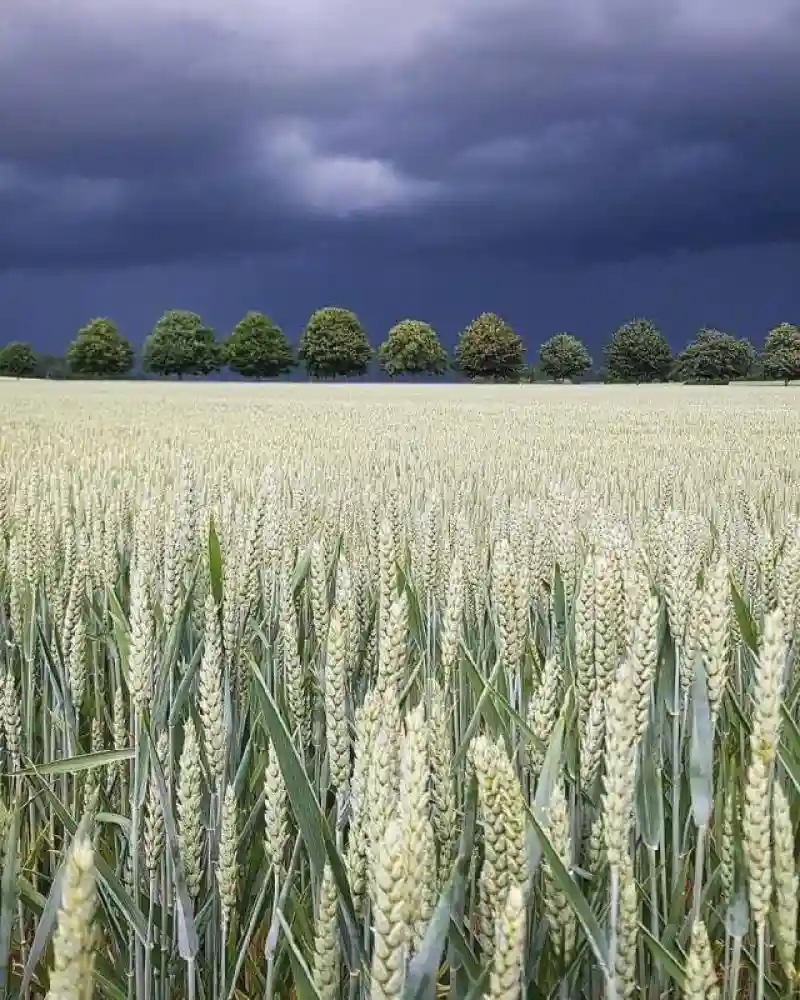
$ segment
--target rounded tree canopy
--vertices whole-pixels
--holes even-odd
[[[236,325],[224,345],[224,359],[228,366],[236,373],[246,377],[267,378],[276,377],[289,371],[294,363],[294,356],[285,334],[269,317],[260,312],[250,311]]]
[[[640,382],[663,381],[668,378],[673,362],[672,355],[667,341],[651,320],[644,318],[634,318],[616,330],[605,350],[605,365],[609,378],[613,381],[631,381]]]
[[[119,331],[113,320],[105,317],[92,319],[86,326],[81,328],[66,352],[67,362],[72,373],[83,376],[110,377],[125,375],[132,369],[134,361],[134,353],[132,345]]]
[[[20,341],[11,341],[0,349],[0,375],[21,378],[31,377],[37,372],[37,357],[29,343]]]
[[[704,327],[678,357],[678,374],[685,380],[704,382],[722,382],[745,377],[752,366],[755,356],[752,346],[746,339],[739,339],[711,327]]]
[[[582,375],[591,367],[592,361],[586,348],[580,339],[568,333],[559,333],[548,340],[540,349],[540,367],[546,376],[558,380],[571,379]]]
[[[315,311],[309,319],[302,335],[299,354],[310,376],[320,378],[341,376],[362,375],[366,372],[372,353],[366,334],[355,313],[347,309],[330,306]]]
[[[205,375],[215,370],[220,364],[220,353],[212,330],[204,325],[198,314],[185,310],[169,310],[159,319],[143,347],[143,363],[145,370],[161,375]]]
[[[762,359],[764,373],[767,378],[774,379],[779,379],[787,383],[794,380],[800,379],[800,326],[785,322],[772,329],[766,339]]]
[[[484,312],[473,321],[462,331],[455,352],[456,369],[467,377],[475,379],[518,379],[524,365],[524,346],[521,338],[507,323],[494,313]]]
[[[435,331],[429,324],[419,320],[405,319],[396,324],[389,332],[386,339],[378,350],[378,358],[381,369],[391,376],[406,374],[440,374],[447,369],[447,356]]]

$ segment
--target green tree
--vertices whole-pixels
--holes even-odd
[[[207,375],[219,367],[221,360],[219,346],[215,341],[213,331],[204,325],[198,314],[185,310],[168,310],[158,321],[143,347],[143,366],[146,371],[165,376],[176,375],[181,378],[185,375]]]
[[[284,333],[268,316],[256,311],[249,311],[236,325],[223,346],[223,357],[226,364],[236,373],[246,377],[265,378],[273,378],[288,372],[293,366],[295,362],[292,350]]]
[[[11,341],[0,350],[0,375],[21,378],[27,378],[32,376],[36,373],[37,365],[37,358],[30,344],[22,341]]]
[[[484,312],[469,324],[462,332],[455,350],[455,367],[462,375],[474,379],[487,379],[506,380],[519,378],[524,366],[524,346],[521,338],[507,323],[494,313]]]
[[[392,376],[407,374],[441,374],[447,369],[447,356],[435,331],[429,324],[418,320],[406,319],[396,324],[389,332],[386,339],[378,348],[378,359],[381,370]]]
[[[689,344],[679,355],[677,361],[677,375],[685,381],[714,382],[726,382],[734,379],[746,377],[755,359],[755,353],[747,339],[738,339],[713,328],[706,327],[700,330],[694,341]]]
[[[780,379],[787,385],[789,381],[800,379],[800,326],[784,322],[771,330],[766,339],[761,359],[765,377],[769,379]]]
[[[643,318],[634,318],[616,330],[605,350],[605,370],[608,381],[643,382],[664,381],[668,379],[673,362],[672,354],[667,341],[651,320]]]
[[[112,319],[104,318],[95,318],[79,330],[76,337],[69,346],[66,353],[67,363],[72,374],[88,377],[112,377],[126,375],[133,368],[134,352],[131,343],[121,335]]]
[[[540,348],[539,365],[546,377],[559,381],[575,378],[583,374],[591,367],[592,361],[586,348],[580,339],[568,333],[558,333],[551,338]]]
[[[372,352],[365,332],[357,317],[352,311],[338,307],[328,306],[315,311],[309,319],[302,335],[299,355],[311,377],[320,378],[360,375],[365,374]]]

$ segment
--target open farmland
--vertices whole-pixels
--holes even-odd
[[[300,1000],[622,997],[786,997],[796,984],[797,827],[800,816],[800,677],[794,665],[800,633],[800,391],[791,387],[408,386],[49,383],[1,381],[0,412],[0,995],[123,999],[296,997]]]

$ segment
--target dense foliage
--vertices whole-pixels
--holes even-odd
[[[144,370],[163,376],[176,375],[180,378],[186,375],[206,375],[217,369],[222,361],[220,349],[215,341],[213,331],[204,325],[199,315],[188,310],[169,310],[159,320],[144,344],[142,355]]]
[[[267,378],[276,377],[291,370],[295,361],[289,342],[282,330],[268,317],[261,312],[250,311],[236,326],[223,345],[223,357],[226,364],[236,373],[246,377]]]
[[[302,334],[299,354],[310,376],[318,378],[334,378],[338,376],[355,376],[365,374],[372,352],[365,332],[356,315],[350,310],[338,307],[326,307],[313,312]]]
[[[771,330],[766,339],[761,360],[766,378],[782,380],[787,383],[792,380],[800,379],[800,326],[784,322]]]
[[[522,339],[507,323],[494,313],[484,311],[462,331],[455,349],[455,360],[457,372],[470,379],[503,380],[516,380],[520,375],[524,365],[524,345]]]
[[[121,335],[114,322],[107,318],[96,318],[80,329],[76,338],[69,346],[66,353],[66,360],[72,373],[82,377],[97,377],[106,378],[123,376],[129,373],[134,363],[134,351],[130,341]]]
[[[381,370],[391,376],[404,375],[432,375],[441,374],[447,369],[447,355],[434,329],[428,324],[419,320],[406,319],[393,326],[378,351],[378,359]]]
[[[591,368],[591,358],[584,344],[576,337],[567,333],[560,333],[549,339],[540,349],[539,366],[544,375],[557,381],[579,377]]]
[[[29,343],[20,341],[11,341],[0,349],[0,375],[21,378],[31,377],[36,373],[37,361],[35,353]]]
[[[763,352],[757,355],[749,341],[707,327],[674,359],[664,336],[650,319],[634,318],[617,329],[603,350],[603,364],[596,373],[590,373],[592,361],[583,342],[572,334],[557,334],[541,345],[536,364],[526,364],[523,339],[495,313],[482,313],[461,332],[453,353],[452,370],[473,381],[535,381],[540,378],[560,380],[589,377],[609,382],[651,382],[675,379],[688,382],[723,383],[736,379],[793,381],[800,378],[800,325],[783,322],[768,333]],[[142,368],[134,375],[205,375],[224,367],[245,378],[277,378],[290,372],[299,361],[312,378],[366,375],[374,356],[379,372],[391,376],[443,376],[448,368],[448,355],[436,331],[423,320],[405,319],[393,326],[374,354],[359,318],[349,309],[328,307],[315,311],[302,333],[297,355],[284,331],[268,316],[256,311],[247,312],[223,343],[216,344],[213,333],[196,314],[182,309],[165,312],[142,347]],[[120,335],[112,319],[90,320],[63,356],[34,353],[35,365],[31,367],[31,346],[15,341],[0,349],[0,358],[20,358],[13,366],[35,377],[64,378],[72,375],[106,377],[132,376],[135,357],[130,342]]]
[[[677,361],[677,375],[685,381],[704,382],[725,382],[746,376],[754,362],[755,354],[749,342],[712,328],[707,327],[700,330],[697,336],[679,355]]]
[[[673,364],[672,354],[666,339],[651,320],[643,318],[636,318],[624,324],[616,330],[604,351],[605,365],[609,380],[620,382],[644,382],[667,381]]]

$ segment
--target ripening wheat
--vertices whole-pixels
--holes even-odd
[[[800,668],[800,394],[758,387],[435,387],[1,383],[0,421],[0,996],[147,1000],[318,997],[322,1000],[587,998],[789,996],[797,985]]]

